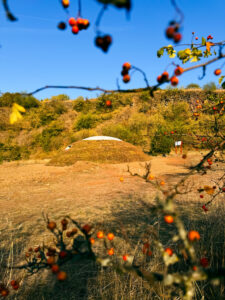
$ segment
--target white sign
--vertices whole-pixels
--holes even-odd
[[[182,141],[176,141],[175,144],[175,146],[181,146],[182,145]]]

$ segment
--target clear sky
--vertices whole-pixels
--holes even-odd
[[[56,28],[59,21],[66,20],[66,15],[58,0],[8,0],[12,12],[20,19],[13,23],[6,20],[3,9],[0,10],[1,23],[0,28],[0,92],[18,92],[25,91],[29,92],[44,85],[78,85],[95,87],[96,86],[112,89],[116,88],[116,79],[120,78],[120,88],[127,88],[144,87],[144,82],[140,74],[134,74],[130,83],[126,85],[122,83],[120,73],[123,62],[128,61],[132,64],[143,69],[147,74],[150,84],[155,84],[157,75],[162,73],[167,64],[172,60],[168,58],[157,58],[156,53],[158,48],[172,43],[166,39],[164,32],[169,22],[175,15],[174,9],[171,5],[170,0],[133,0],[133,7],[130,20],[126,18],[125,11],[110,7],[106,12],[101,24],[101,30],[113,36],[113,44],[107,55],[94,46],[95,31],[93,26],[101,6],[96,0],[82,0],[82,16],[90,20],[92,26],[87,30],[81,32],[76,36],[71,33],[69,28],[65,31],[60,31]],[[185,14],[183,33],[183,42],[191,43],[191,31],[195,31],[199,38],[210,34],[214,37],[214,41],[220,41],[225,39],[225,6],[224,0],[176,0]],[[181,75],[179,87],[195,82],[202,85],[210,81],[217,82],[218,78],[213,75],[214,68],[221,66],[222,61],[207,67],[207,76],[201,81],[197,79],[201,74],[201,69]],[[80,95],[91,97],[95,97],[97,92],[89,93],[77,90],[48,90],[35,95],[39,100],[61,93],[66,93],[73,99]],[[71,15],[76,17],[77,7],[77,0],[71,0]]]

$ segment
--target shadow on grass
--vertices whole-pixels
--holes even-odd
[[[109,269],[103,270],[95,264],[89,261],[84,261],[76,263],[67,263],[60,268],[68,273],[68,280],[64,282],[58,282],[53,274],[48,270],[43,272],[43,277],[38,274],[33,277],[32,281],[28,281],[18,292],[18,297],[12,296],[11,299],[34,300],[38,299],[49,300],[62,300],[121,299],[127,300],[134,299],[155,299],[161,295],[165,295],[166,290],[159,285],[156,290],[149,290],[144,287],[142,281],[134,279],[132,276],[126,274],[119,275]],[[145,231],[150,229],[155,234],[159,236],[160,240],[165,247],[170,247],[176,252],[179,248],[178,244],[172,241],[172,237],[176,231],[174,225],[169,225],[165,223],[161,214],[153,213],[151,204],[147,204],[139,199],[122,199],[119,204],[116,201],[111,208],[111,213],[102,224],[97,225],[106,232],[114,232],[117,237],[128,243],[127,247],[121,246],[120,250],[122,251],[135,249],[136,245],[144,238]],[[187,230],[198,230],[202,239],[195,245],[198,258],[207,257],[210,263],[210,267],[213,271],[225,266],[225,229],[224,225],[225,213],[225,205],[221,203],[219,207],[213,207],[207,214],[201,211],[201,207],[198,202],[192,201],[186,203],[176,202],[178,210]],[[196,284],[196,294],[195,299],[213,299],[223,299],[224,283],[217,286],[212,286],[208,281]],[[152,249],[153,255],[148,262],[152,270],[159,272],[163,272],[163,264],[156,249]],[[176,271],[183,272],[187,267],[184,260],[175,266]],[[140,250],[143,244],[140,243]],[[29,283],[29,287],[25,285]]]

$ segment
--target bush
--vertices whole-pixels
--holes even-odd
[[[174,141],[172,137],[164,134],[166,132],[165,128],[158,128],[152,140],[151,141],[151,147],[150,152],[152,155],[163,154],[169,154],[174,144]]]
[[[187,89],[201,89],[201,88],[198,84],[192,83],[191,83],[187,85],[186,88]]]
[[[37,99],[32,96],[24,96],[19,93],[4,93],[0,98],[0,107],[10,107],[14,104],[12,103],[16,103],[22,106],[27,109],[34,107],[38,107],[40,104],[40,103]]]
[[[19,146],[17,145],[6,145],[2,143],[0,143],[0,161],[11,161],[20,160],[21,158],[21,151]]]
[[[96,125],[97,120],[96,116],[93,116],[95,115],[88,113],[90,114],[82,114],[78,117],[78,121],[77,119],[74,126],[74,129],[78,130],[78,131],[82,129],[90,129],[95,127]]]
[[[54,138],[59,136],[62,132],[64,129],[63,125],[59,122],[53,122],[49,127],[44,129],[41,134],[39,134],[35,137],[34,144],[36,144],[40,145],[45,152],[48,152],[54,149],[58,149],[60,147],[61,143],[62,142],[56,144],[56,139],[54,139]]]
[[[210,82],[208,83],[203,86],[203,90],[207,92],[208,91],[215,91],[217,88],[215,83],[214,82]]]
[[[78,112],[83,112],[83,113],[87,112],[91,109],[92,105],[91,101],[89,100],[83,100],[85,99],[81,96],[74,100],[74,102],[73,109],[77,111]]]

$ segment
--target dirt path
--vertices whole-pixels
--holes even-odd
[[[152,198],[155,191],[153,187],[140,178],[132,176],[127,172],[127,164],[97,164],[90,162],[78,162],[71,166],[63,167],[46,166],[45,162],[35,163],[31,161],[25,162],[17,162],[5,163],[0,166],[0,206],[2,218],[9,218],[16,225],[33,219],[40,220],[42,210],[52,215],[62,215],[70,212],[74,215],[92,215],[93,217],[97,214],[110,213],[110,209],[113,202],[119,199],[129,199],[129,197],[145,197],[150,194]],[[200,153],[190,153],[187,159],[183,159],[180,155],[173,155],[166,157],[153,157],[151,161],[151,173],[159,180],[163,180],[166,182],[165,189],[171,183],[175,183],[180,177],[188,171],[187,167],[200,159]],[[144,163],[136,162],[128,164],[132,173],[144,173]],[[120,177],[124,178],[123,182],[120,181]],[[2,221],[0,227],[5,226]]]

